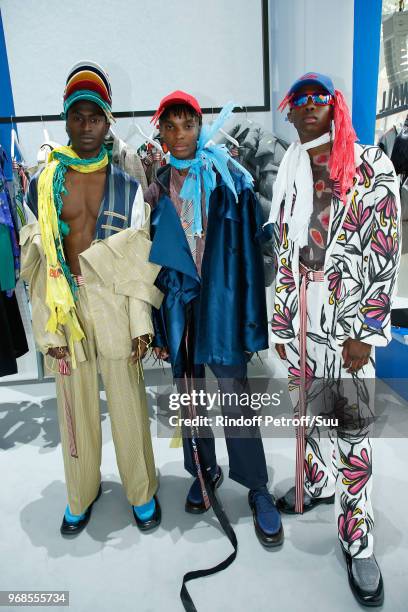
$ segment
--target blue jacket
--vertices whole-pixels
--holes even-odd
[[[152,246],[149,260],[163,267],[155,283],[165,295],[161,309],[153,313],[155,332],[154,346],[168,347],[175,378],[184,374],[183,358],[180,349],[186,322],[186,308],[189,303],[194,312],[194,364],[213,363],[223,365],[233,365],[247,363],[248,354],[268,348],[268,335],[263,262],[259,240],[262,235],[262,216],[258,202],[252,190],[245,188],[240,191],[238,203],[231,191],[218,175],[218,183],[210,198],[206,239],[200,278],[175,207],[169,196],[170,166],[159,169],[156,181],[159,188],[156,202],[149,198],[153,208],[151,219]],[[148,191],[144,198],[149,201]]]
[[[264,271],[259,239],[262,235],[262,216],[258,202],[252,190],[240,187],[237,174],[238,202],[218,174],[218,183],[210,198],[205,246],[200,279],[183,229],[175,207],[169,196],[170,165],[159,170],[154,191],[157,197],[149,197],[152,187],[144,197],[152,206],[151,224],[152,242],[150,261],[163,266],[155,283],[165,295],[161,308],[153,314],[155,330],[155,346],[168,347],[174,376],[179,377],[183,375],[185,366],[180,348],[185,328],[187,304],[194,309],[194,363],[230,365],[246,363],[248,357],[246,352],[255,352],[268,348],[267,315],[264,282]]]

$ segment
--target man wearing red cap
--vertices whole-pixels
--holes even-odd
[[[159,171],[156,180],[145,195],[145,200],[152,205],[152,230],[153,240],[150,261],[163,266],[156,283],[165,296],[161,311],[154,313],[156,353],[162,358],[170,360],[174,377],[182,388],[186,379],[204,378],[204,365],[208,365],[217,378],[220,392],[240,394],[247,391],[247,364],[250,354],[267,348],[267,322],[262,257],[257,235],[262,233],[260,209],[252,188],[252,176],[230,156],[225,147],[213,144],[212,138],[232,112],[233,104],[226,105],[211,126],[202,126],[202,112],[196,98],[177,90],[162,100],[152,121],[159,121],[160,135],[170,152],[170,163]],[[249,503],[252,510],[256,533],[264,546],[277,546],[283,542],[283,531],[279,513],[267,488],[268,479],[263,444],[257,427],[243,428],[240,437],[234,435],[234,430],[224,427],[229,458],[230,477],[249,489]],[[185,505],[186,512],[199,514],[207,510],[200,469],[206,471],[213,489],[221,484],[223,475],[216,461],[214,438],[210,429],[204,437],[183,436],[185,467],[195,479],[188,493]],[[236,414],[243,414],[238,405],[229,408]],[[195,461],[197,444],[201,466]]]
[[[335,89],[329,77],[316,73],[308,73],[294,83],[280,106],[282,110],[289,105],[288,119],[298,131],[299,141],[291,145],[281,163],[275,185],[269,222],[274,223],[276,281],[272,322],[272,337],[280,358],[287,361],[290,391],[299,416],[331,415],[337,419],[337,436],[314,425],[306,438],[301,427],[297,432],[296,483],[276,504],[284,513],[308,512],[318,505],[335,503],[338,534],[347,565],[350,587],[361,605],[378,606],[383,603],[383,583],[381,573],[373,553],[373,515],[371,503],[372,471],[372,448],[368,437],[373,414],[374,376],[372,346],[385,346],[391,340],[390,321],[392,297],[395,289],[399,260],[400,205],[397,181],[391,162],[377,146],[358,146],[346,103],[341,92]]]
[[[144,532],[160,525],[161,511],[156,495],[157,481],[147,411],[147,405],[140,361],[146,351],[152,335],[151,305],[160,306],[161,294],[153,284],[159,268],[147,262],[149,248],[149,214],[139,183],[110,163],[103,142],[112,120],[110,83],[106,72],[94,62],[82,62],[73,67],[67,79],[64,97],[66,128],[71,145],[53,150],[45,168],[30,181],[28,204],[38,218],[38,222],[25,227],[21,233],[22,249],[22,276],[29,282],[33,314],[33,329],[37,345],[44,354],[48,366],[56,372],[58,412],[68,496],[68,501],[61,527],[62,536],[75,536],[84,529],[90,518],[93,504],[101,494],[101,435],[98,370],[103,378],[111,421],[114,445],[121,478],[137,525]]]

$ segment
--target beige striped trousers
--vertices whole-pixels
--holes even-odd
[[[120,475],[128,501],[133,505],[141,505],[150,500],[157,488],[157,482],[147,408],[146,394],[143,380],[138,381],[136,366],[129,364],[127,359],[121,360],[105,359],[97,350],[92,321],[89,312],[85,287],[80,287],[77,305],[78,316],[86,336],[87,361],[79,363],[69,376],[56,375],[58,413],[69,507],[73,514],[82,514],[96,497],[100,485],[101,477],[100,469],[102,444],[98,373],[99,368],[106,393],[116,457]],[[78,458],[71,456],[65,409],[66,398],[70,405]]]

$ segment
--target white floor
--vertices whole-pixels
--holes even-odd
[[[163,511],[163,523],[156,533],[143,535],[136,528],[118,477],[106,403],[101,401],[103,428],[103,495],[96,505],[88,528],[77,538],[68,542],[59,535],[59,528],[66,502],[53,383],[0,387],[0,466],[2,497],[0,508],[0,539],[1,545],[0,590],[69,590],[71,611],[167,612],[183,610],[179,597],[182,575],[187,571],[212,565],[225,558],[232,551],[212,512],[198,518],[184,513],[183,506],[190,479],[183,469],[182,450],[169,448],[169,440],[155,438],[155,424],[152,420],[156,461],[160,474],[159,496]],[[289,612],[351,611],[360,609],[349,590],[344,563],[337,540],[332,506],[315,510],[301,517],[284,517],[285,541],[282,549],[270,551],[263,549],[255,536],[244,489],[227,478],[218,493],[235,529],[239,543],[238,558],[229,569],[217,575],[190,583],[189,589],[199,612],[238,612],[247,610]],[[408,610],[407,504],[408,500],[408,445],[406,439],[378,439],[373,441],[375,454],[374,504],[376,523],[376,555],[383,571],[386,593],[384,611],[401,612]],[[274,493],[283,493],[294,478],[294,440],[266,439],[264,443],[270,474],[270,486]],[[225,442],[217,439],[218,459],[227,474],[228,469]]]

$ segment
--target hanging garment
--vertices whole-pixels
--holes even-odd
[[[396,125],[394,125],[381,136],[378,142],[378,146],[385,152],[387,156],[391,158],[392,153],[395,142],[398,133]]]
[[[10,193],[14,206],[13,205],[14,215],[14,223],[19,231],[27,222],[27,219],[24,204],[25,194],[27,193],[29,181],[29,177],[23,163],[13,159],[12,163],[13,179],[10,188]]]
[[[391,156],[391,160],[394,165],[395,170],[397,174],[401,174],[406,175],[408,174],[408,118],[407,118],[401,130],[396,137],[392,151]]]
[[[20,260],[20,253],[17,235],[17,228],[14,221],[16,217],[13,210],[13,206],[4,172],[4,167],[6,156],[4,149],[0,145],[0,331],[0,376],[18,373],[16,359],[26,353],[28,349],[25,333],[14,291],[19,274]]]
[[[400,189],[401,207],[401,218],[403,223],[408,222],[408,175],[401,183]],[[406,252],[405,248],[402,252]]]
[[[262,127],[259,123],[247,120],[235,124],[227,132],[240,143],[238,160],[251,174],[254,180],[254,190],[259,200],[264,221],[266,223],[269,217],[274,184],[279,166],[285,152],[288,147],[287,143]],[[273,253],[272,239],[261,244],[264,261],[265,285],[270,286],[274,278]],[[226,146],[231,149],[231,155],[236,154],[234,145],[225,140]]]
[[[29,179],[37,173],[42,170],[47,163],[49,154],[55,149],[58,149],[61,145],[57,142],[50,140],[46,140],[39,148],[37,154],[37,158],[36,163],[31,166],[27,166],[27,172]]]
[[[0,252],[2,259],[0,282],[0,290],[10,290],[14,289],[16,281],[19,276],[20,252],[18,243],[17,230],[14,223],[12,209],[12,202],[8,188],[6,178],[3,170],[6,159],[6,154],[0,146],[0,227],[2,228],[0,234]],[[4,282],[6,286],[2,286]]]
[[[46,138],[45,142],[43,142],[38,151],[37,156],[37,169],[43,167],[47,164],[49,155],[54,149],[58,149],[61,145],[58,143],[47,138],[48,134],[45,134]]]
[[[15,287],[16,281],[14,267],[14,261],[12,243],[9,229],[6,225],[0,224],[0,263],[1,261],[0,270],[0,291],[12,291]]]
[[[142,162],[137,152],[125,142],[115,135],[112,139],[107,140],[104,145],[110,150],[112,156],[111,160],[113,164],[119,167],[132,177],[137,179],[142,188],[143,193],[147,190],[148,184]]]
[[[166,156],[161,154],[160,150],[150,143],[146,142],[140,146],[137,151],[142,161],[146,176],[147,181],[149,186],[155,182],[159,169],[167,164]],[[167,148],[163,145],[165,153]],[[159,142],[158,138],[154,139]]]
[[[16,359],[28,352],[28,347],[25,333],[16,297],[14,293],[9,298],[5,293],[0,291],[0,328],[1,332],[0,337],[0,376],[5,376],[17,373],[17,364]]]
[[[403,237],[407,230],[405,226],[408,219],[408,117],[404,125],[398,134],[395,126],[385,133],[380,140],[379,145],[388,155],[393,163],[396,172],[400,177],[401,218],[403,225],[403,229],[402,233],[403,239],[402,248],[402,254],[408,253],[408,247],[407,240]]]

